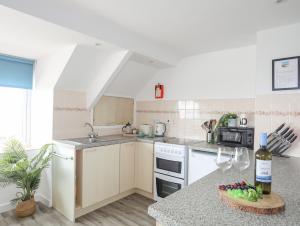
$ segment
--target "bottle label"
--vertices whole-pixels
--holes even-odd
[[[272,179],[271,170],[271,160],[256,160],[256,181],[267,183],[271,183]]]

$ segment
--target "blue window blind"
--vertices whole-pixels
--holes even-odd
[[[32,89],[33,75],[33,69],[34,61],[26,59],[15,57],[3,55],[0,55],[0,86],[7,87],[19,88],[28,89]]]

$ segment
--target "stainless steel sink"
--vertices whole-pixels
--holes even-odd
[[[117,135],[115,136],[111,136],[101,137],[91,138],[87,137],[81,138],[67,139],[69,140],[77,143],[84,144],[99,143],[104,142],[108,142],[115,141],[123,139],[121,136],[117,136]]]

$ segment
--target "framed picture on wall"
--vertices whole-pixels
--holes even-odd
[[[293,57],[277,59],[272,60],[272,90],[274,91],[281,90],[285,90],[300,89],[300,56],[297,56]]]

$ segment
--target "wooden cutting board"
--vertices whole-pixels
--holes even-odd
[[[233,208],[248,212],[252,212],[258,214],[265,214],[267,215],[280,213],[280,212],[284,211],[285,207],[285,205],[284,201],[281,196],[280,197],[277,193],[271,192],[271,194],[269,195],[265,195],[264,194],[263,199],[260,199],[256,202],[252,202],[242,199],[238,199],[230,197],[226,191],[222,191],[220,190],[219,192],[221,200],[222,200],[229,206]]]

